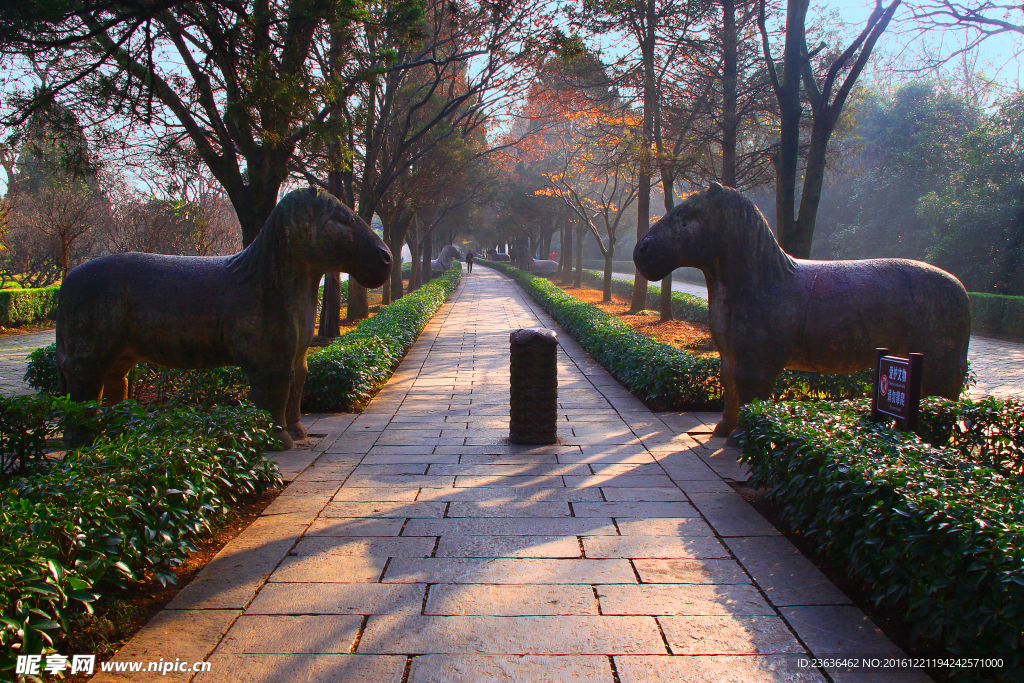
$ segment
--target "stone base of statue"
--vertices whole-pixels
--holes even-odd
[[[524,328],[511,333],[510,338],[511,363],[510,402],[510,442],[518,444],[557,444],[557,420],[558,414],[557,391],[557,337],[554,331],[542,328]]]

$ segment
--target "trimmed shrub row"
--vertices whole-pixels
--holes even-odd
[[[1024,339],[1024,297],[977,293],[970,293],[972,312],[972,332],[1018,339]]]
[[[31,443],[12,444],[35,453],[24,475],[8,480],[0,489],[0,680],[12,680],[15,655],[44,653],[106,594],[114,594],[145,571],[167,584],[176,581],[172,570],[220,520],[239,495],[258,492],[281,484],[280,474],[262,454],[276,443],[268,415],[248,404],[238,408],[182,406],[150,412],[132,401],[108,409],[75,405],[66,399],[36,396],[0,400],[0,414],[9,422],[16,421],[13,411],[22,415],[24,432],[32,432]],[[104,430],[91,445],[67,452],[62,459],[41,458],[38,438],[59,427],[79,433]]]
[[[1014,445],[1016,459],[1010,468],[1017,476],[1006,476],[993,469],[981,435],[999,441],[999,435],[1018,430],[1024,415],[1021,404],[991,400],[976,402],[928,398],[921,402],[922,431],[933,443],[870,420],[867,400],[836,404],[759,402],[742,408],[740,422],[742,455],[751,468],[752,485],[766,488],[789,525],[811,538],[823,551],[847,564],[849,574],[873,585],[876,603],[901,610],[918,634],[943,642],[951,654],[961,657],[1003,657],[1004,669],[962,669],[957,676],[960,680],[1024,681],[1024,497],[1019,440]]]
[[[311,353],[307,359],[308,371],[303,396],[303,408],[312,411],[350,411],[362,406],[388,378],[420,332],[460,282],[461,268],[445,272],[436,279],[382,309],[374,316],[359,324],[356,329],[340,337],[318,353]]]
[[[672,304],[674,316],[678,319],[700,324],[708,325],[709,320],[708,306],[706,300],[694,295],[680,292],[672,292]],[[612,293],[629,298],[632,294],[633,282],[613,277],[611,283]],[[660,300],[661,290],[659,285],[649,285],[645,307],[649,309],[660,310]],[[599,289],[603,288],[603,273],[591,270],[584,270],[582,278],[584,284]]]
[[[586,350],[622,384],[653,410],[721,410],[720,359],[696,355],[656,341],[603,312],[597,307],[574,298],[546,279],[501,263],[481,261],[486,265],[511,277]],[[840,375],[827,375],[785,370],[776,384],[773,395],[777,398],[820,398],[835,400],[864,395],[868,389],[869,372]]]
[[[41,322],[51,318],[56,308],[59,285],[35,289],[5,290],[0,290],[0,326],[16,326]]]

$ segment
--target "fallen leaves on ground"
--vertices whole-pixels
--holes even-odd
[[[579,288],[559,285],[566,293],[580,300],[594,305],[636,330],[661,342],[683,350],[687,350],[701,355],[718,356],[708,326],[680,320],[662,322],[658,311],[649,310],[636,313],[629,313],[629,303],[625,298],[612,294],[612,302],[603,302],[601,290],[588,287]]]

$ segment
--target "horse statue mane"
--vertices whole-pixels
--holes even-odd
[[[269,273],[276,282],[287,263],[287,256],[293,256],[295,251],[314,244],[324,221],[323,217],[330,215],[334,221],[343,224],[354,224],[362,222],[354,212],[331,195],[315,187],[291,191],[281,199],[251,244],[241,251],[229,257],[226,264],[227,271],[237,275],[241,283]]]
[[[459,249],[453,245],[445,245],[441,250],[438,258],[431,261],[432,270],[444,270],[446,271],[450,269],[453,261],[461,257],[461,253]]]
[[[682,215],[704,215],[711,224],[715,225],[715,239],[732,254],[740,254],[756,263],[759,270],[772,273],[795,272],[796,261],[783,250],[766,219],[755,203],[735,189],[718,185],[718,191],[695,193],[677,207]]]
[[[738,191],[713,183],[706,191],[693,194],[659,221],[637,242],[633,257],[639,273],[649,280],[661,280],[678,267],[701,268],[707,281],[711,334],[722,360],[721,373],[725,410],[714,434],[727,436],[736,425],[740,406],[758,398],[769,399],[775,380],[784,368],[822,373],[847,373],[873,367],[876,348],[888,348],[893,355],[924,354],[922,395],[940,395],[955,401],[961,390],[966,371],[971,318],[969,296],[954,276],[926,263],[903,259],[820,261],[793,258],[783,251],[758,208]]]

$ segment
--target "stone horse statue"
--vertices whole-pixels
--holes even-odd
[[[431,261],[431,271],[446,271],[451,269],[453,261],[461,258],[461,253],[458,248],[453,245],[446,245],[441,250],[438,258]]]
[[[300,422],[300,401],[306,373],[306,353],[314,331],[320,278],[327,272],[346,271],[366,288],[381,286],[388,278],[393,257],[383,242],[357,215],[330,194],[311,188],[290,192],[276,206],[254,241],[244,251],[229,257],[197,257],[134,253],[108,255],[82,264],[68,273],[59,290],[56,338],[58,372],[62,387],[75,401],[103,399],[110,405],[126,398],[126,374],[139,360],[184,369],[239,365],[250,381],[250,400],[272,416],[278,438],[285,449],[307,434]]]
[[[514,256],[519,262],[519,268],[530,272],[543,273],[558,272],[559,266],[558,261],[548,260],[540,260],[534,258],[529,248],[524,245],[518,245],[514,251]]]
[[[892,354],[924,353],[922,395],[939,395],[956,401],[962,388],[966,370],[971,318],[969,296],[954,276],[923,262],[901,259],[818,261],[794,259],[782,250],[757,206],[738,192],[713,182],[707,191],[694,194],[655,224],[634,248],[634,262],[643,277],[657,282],[679,267],[697,267],[707,279],[711,334],[720,355],[725,408],[714,435],[727,436],[736,426],[740,406],[770,396],[776,377],[786,368],[822,373],[847,373],[873,367],[876,347],[889,348]]]
[[[499,262],[508,262],[510,259],[508,255],[503,253],[498,253],[497,250],[492,248],[487,250],[487,258],[492,261]]]

